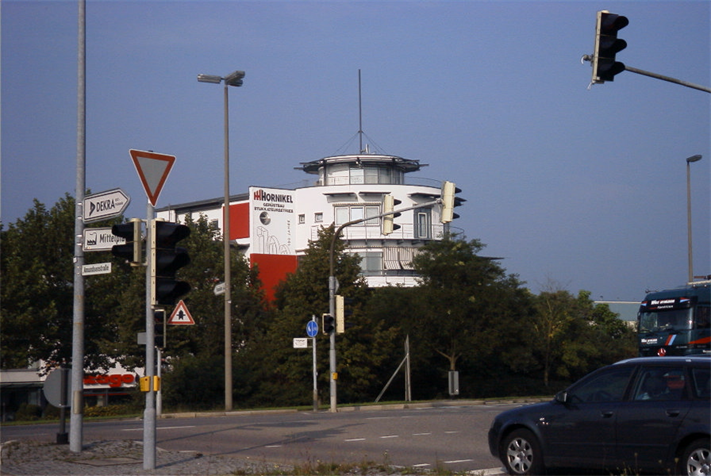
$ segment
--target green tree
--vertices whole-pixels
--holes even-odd
[[[312,371],[311,353],[292,348],[293,337],[304,337],[306,323],[316,315],[320,323],[320,317],[329,310],[329,298],[328,279],[330,272],[330,245],[335,231],[332,227],[320,229],[318,239],[310,243],[295,272],[280,284],[275,295],[276,313],[261,344],[260,363],[262,368],[260,389],[258,398],[261,402],[272,401],[276,404],[310,404],[312,395],[311,375]],[[361,310],[369,295],[365,281],[360,274],[359,256],[344,252],[344,242],[336,239],[334,253],[335,275],[339,284],[338,294],[353,299],[353,314],[350,320],[351,326],[345,334],[337,335],[338,402],[356,401],[372,393],[374,373],[388,353],[388,342],[392,336],[378,324],[372,324]],[[327,336],[318,334],[318,350],[319,384],[321,399],[325,399],[329,389],[329,341]]]
[[[3,328],[0,334],[1,360],[2,368],[22,368],[41,359],[51,366],[70,361],[72,352],[73,311],[74,241],[75,206],[73,198],[67,194],[50,209],[36,200],[26,215],[1,232],[2,252],[0,256],[0,272],[2,276],[0,324]],[[118,304],[112,289],[126,278],[120,275],[99,275],[85,278],[84,332],[85,336],[85,368],[106,368],[109,360],[100,347],[103,340],[110,339],[114,326],[110,319],[110,310]],[[90,264],[106,260],[104,253],[85,253],[85,263]],[[113,220],[96,224],[100,226],[111,226]]]
[[[397,314],[397,326],[402,329],[403,334],[410,335],[412,351],[423,359],[421,365],[427,363],[442,376],[446,371],[464,369],[469,373],[483,376],[492,375],[493,369],[508,365],[504,360],[520,345],[519,322],[531,312],[528,296],[515,275],[507,275],[502,267],[493,259],[479,255],[485,246],[478,240],[467,241],[463,236],[447,235],[440,241],[433,241],[422,247],[412,263],[420,279],[420,285],[408,291],[382,291],[401,303]],[[445,359],[446,367],[436,364],[437,356]]]

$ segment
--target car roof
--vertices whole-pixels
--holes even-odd
[[[711,364],[711,354],[696,354],[698,355],[674,356],[667,356],[661,357],[657,356],[643,357],[639,357],[627,359],[617,362],[612,365],[633,364],[644,364],[675,363],[686,362],[690,363]]]

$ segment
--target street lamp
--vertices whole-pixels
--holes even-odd
[[[230,250],[230,219],[229,206],[230,202],[229,185],[229,126],[228,103],[228,86],[242,87],[245,71],[235,71],[225,77],[211,75],[199,74],[197,78],[199,82],[218,84],[224,81],[224,214],[223,231],[224,253],[224,284],[225,288],[224,299],[224,327],[225,379],[225,410],[229,411],[233,409],[232,382],[231,307],[231,273]]]
[[[690,175],[690,163],[698,161],[702,159],[702,155],[695,155],[686,159],[687,185],[687,218],[688,240],[688,282],[693,282],[693,264],[692,241],[692,232],[691,209]]]

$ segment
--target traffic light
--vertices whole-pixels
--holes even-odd
[[[456,187],[455,183],[451,182],[445,181],[442,186],[441,192],[442,208],[440,221],[444,224],[451,222],[454,219],[459,218],[458,214],[454,213],[454,208],[460,206],[465,200],[456,196],[457,192],[458,194],[462,190]]]
[[[178,242],[190,236],[190,230],[187,226],[155,219],[151,221],[151,305],[174,305],[179,298],[190,291],[190,285],[186,282],[176,280],[176,272],[191,262],[186,249],[176,246]]]
[[[126,244],[114,245],[112,248],[112,255],[118,257],[123,258],[130,262],[131,266],[142,266],[142,249],[141,226],[142,219],[132,218],[129,222],[112,226],[111,230],[113,235],[126,239]]]
[[[331,315],[326,313],[322,315],[322,326],[321,326],[323,334],[330,335],[335,329],[335,318]]]
[[[345,333],[346,328],[353,326],[346,323],[346,319],[352,316],[353,312],[351,306],[353,302],[353,298],[346,298],[341,295],[336,295],[335,298],[336,311],[335,328],[337,333],[340,334]]]
[[[627,26],[630,22],[626,17],[603,10],[597,12],[596,33],[594,48],[594,53],[592,59],[592,84],[604,83],[606,81],[614,81],[614,76],[625,70],[625,64],[616,61],[616,54],[626,48],[627,44],[625,40],[617,38],[618,31]]]
[[[388,194],[383,197],[383,202],[382,206],[384,217],[383,215],[382,228],[382,235],[388,235],[400,228],[400,225],[394,224],[394,218],[402,215],[399,212],[389,213],[394,211],[394,206],[401,204],[400,200],[395,199],[392,195]]]

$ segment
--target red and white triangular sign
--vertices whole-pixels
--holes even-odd
[[[174,325],[194,325],[195,323],[188,309],[183,300],[181,300],[175,308],[170,317],[167,323]]]
[[[175,160],[175,156],[131,149],[129,152],[148,198],[152,205],[155,206],[158,198],[172,167]]]

